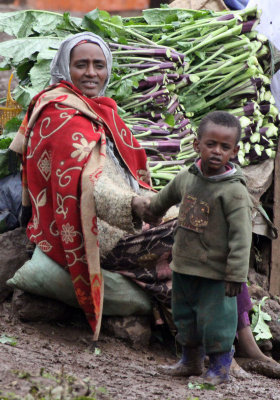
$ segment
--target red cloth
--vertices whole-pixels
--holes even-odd
[[[47,88],[35,97],[28,111],[28,126],[25,132],[25,149],[23,155],[23,182],[27,182],[29,195],[32,205],[32,218],[27,227],[27,233],[31,241],[35,243],[50,257],[70,272],[78,301],[85,313],[97,340],[101,323],[103,292],[102,279],[100,268],[97,221],[93,192],[94,184],[102,172],[106,151],[105,131],[113,140],[123,160],[140,185],[150,187],[141,178],[141,170],[146,171],[147,160],[145,152],[117,114],[116,104],[113,100],[103,97],[92,99],[85,98],[75,87],[65,82]]]

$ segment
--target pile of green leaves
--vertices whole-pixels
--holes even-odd
[[[44,400],[93,400],[110,399],[111,397],[106,387],[102,386],[98,387],[92,384],[90,378],[79,378],[73,375],[69,375],[65,373],[62,366],[61,370],[53,373],[41,368],[39,372],[35,374],[25,370],[11,370],[11,373],[15,380],[12,382],[8,382],[0,388],[0,400],[33,400],[37,399]],[[17,383],[17,387],[13,386],[15,381]]]
[[[279,114],[270,91],[270,54],[267,39],[253,30],[259,19],[257,8],[251,8],[235,12],[221,11],[172,9],[167,7],[144,10],[141,16],[124,18],[96,9],[81,18],[74,18],[68,13],[61,14],[45,11],[27,10],[0,14],[0,29],[14,38],[0,44],[0,55],[3,59],[0,65],[0,70],[14,69],[19,83],[12,95],[26,109],[32,97],[47,86],[50,80],[50,63],[61,41],[69,35],[84,31],[91,31],[103,37],[109,44],[113,53],[113,64],[112,75],[107,94],[116,100],[122,117],[148,153],[154,186],[159,189],[183,168],[194,160],[196,155],[191,145],[199,121],[204,114],[216,109],[225,109],[239,118],[243,128],[240,151],[237,160],[242,166],[274,157],[279,133]]]
[[[0,14],[0,29],[13,36],[12,40],[0,44],[0,54],[3,58],[0,69],[14,69],[19,82],[13,93],[14,99],[26,109],[32,97],[47,86],[50,80],[50,63],[62,40],[71,34],[84,31],[92,31],[100,35],[108,42],[112,49],[114,61],[110,85],[107,95],[112,97],[117,101],[120,113],[127,124],[149,154],[160,154],[160,160],[168,156],[176,158],[176,154],[180,152],[181,139],[193,132],[190,123],[177,100],[174,88],[176,82],[185,71],[179,54],[172,49],[157,45],[140,34],[124,26],[122,19],[118,16],[111,17],[107,12],[95,10],[85,15],[83,19],[73,18],[68,14],[61,14],[30,10],[4,14]],[[192,83],[191,78],[184,76],[180,83],[180,87]],[[155,83],[160,75],[162,82]],[[149,109],[150,116],[143,115]],[[169,175],[170,180],[174,175]],[[148,82],[151,77],[152,81]]]
[[[179,101],[191,118],[192,123],[195,128],[203,115],[211,111],[218,109],[226,110],[239,118],[243,129],[243,133],[238,160],[242,166],[274,157],[279,131],[279,111],[275,106],[275,102],[270,90],[270,73],[271,57],[268,41],[264,36],[257,33],[254,28],[259,21],[259,15],[256,8],[248,8],[237,12],[212,12],[204,10],[197,11],[164,9],[160,10],[144,10],[142,19],[138,18],[134,23],[131,17],[127,22],[131,28],[140,30],[145,37],[151,39],[158,45],[170,46],[185,55],[185,61],[188,65],[187,72],[199,78],[193,84],[183,88],[179,92]],[[162,24],[155,24],[159,20]]]

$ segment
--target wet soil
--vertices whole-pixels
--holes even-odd
[[[226,400],[251,400],[255,399],[268,400],[280,400],[280,379],[272,379],[253,373],[246,380],[238,380],[232,377],[230,383],[221,385],[211,390],[196,385],[196,379],[171,377],[160,374],[157,370],[159,364],[175,363],[177,359],[173,348],[163,344],[158,340],[154,340],[148,345],[134,345],[111,336],[102,331],[98,342],[94,345],[92,341],[92,335],[87,323],[81,316],[66,322],[23,322],[12,316],[11,303],[10,299],[0,305],[0,399],[24,399],[28,400],[37,399],[73,399],[80,400],[84,399],[129,400],[215,400],[219,399]]]

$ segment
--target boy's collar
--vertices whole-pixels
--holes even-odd
[[[230,161],[225,165],[226,171],[220,174],[214,175],[207,178],[211,179],[218,180],[216,179],[227,177],[232,175],[236,172],[236,168],[234,164]],[[204,176],[202,171],[201,168],[201,159],[199,156],[197,159],[196,157],[194,164],[201,175]]]

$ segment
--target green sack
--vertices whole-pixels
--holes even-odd
[[[29,260],[16,272],[14,276],[7,281],[7,285],[13,288],[17,288],[30,293],[55,299],[74,307],[79,307],[70,275],[61,267],[37,247],[36,247],[31,260]],[[115,273],[102,269],[104,281],[104,296],[103,315],[119,316],[138,315],[143,315],[150,314],[152,309],[150,298],[145,292],[132,281],[118,273]]]

